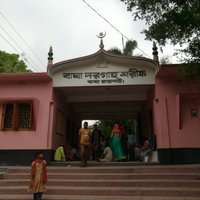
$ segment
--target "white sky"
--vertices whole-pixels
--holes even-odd
[[[29,63],[26,63],[32,71],[42,72],[46,71],[47,60],[47,56],[49,48],[52,44],[54,55],[54,63],[64,60],[92,54],[99,50],[99,40],[96,35],[100,32],[106,32],[106,36],[104,39],[104,48],[107,50],[112,47],[117,47],[122,49],[122,36],[93,11],[81,0],[0,0],[0,50],[1,50],[11,53],[17,53],[16,49],[20,54],[25,53],[27,59]],[[126,12],[126,5],[119,0],[85,0],[113,25],[130,39],[137,40],[139,48],[135,52],[135,54],[142,54],[146,57],[152,58],[152,42],[146,41],[144,35],[140,33],[145,27],[145,25],[142,21],[134,22],[130,12]],[[16,30],[39,58],[40,62],[6,21],[5,17]],[[163,53],[159,52],[159,57],[168,55],[172,57],[173,47],[167,47],[163,48]],[[5,33],[7,32],[12,38],[12,39]],[[145,56],[139,49],[145,52]],[[175,58],[171,58],[175,63]]]

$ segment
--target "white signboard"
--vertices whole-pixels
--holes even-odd
[[[59,71],[55,74],[53,76],[54,87],[75,86],[91,86],[124,85],[131,85],[135,84],[136,85],[141,84],[139,85],[148,84],[154,84],[155,80],[155,72],[153,68],[152,67],[144,66],[138,67],[140,66],[121,66],[118,64],[109,64],[109,66],[101,68],[102,67],[96,67],[95,64],[85,67],[86,66],[64,69]]]

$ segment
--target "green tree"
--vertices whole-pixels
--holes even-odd
[[[119,55],[122,55],[122,51],[118,48],[117,47],[113,47],[109,49],[108,52]]]
[[[164,56],[160,58],[160,64],[168,64],[172,63],[169,56]]]
[[[145,34],[147,39],[151,40],[155,40],[161,45],[165,45],[168,41],[174,45],[178,44],[182,46],[183,44],[184,48],[177,53],[183,53],[184,57],[183,61],[186,63],[192,63],[191,67],[195,67],[197,73],[199,72],[200,54],[200,1],[198,0],[143,0],[120,0],[127,5],[127,10],[133,12],[134,20],[145,20],[148,28],[143,31]],[[198,65],[194,65],[195,62]]]
[[[9,73],[26,72],[31,72],[31,70],[28,70],[26,64],[23,62],[25,61],[19,60],[19,55],[17,54],[10,54],[3,51],[0,51],[0,73]]]
[[[118,47],[117,49],[117,47],[109,49],[108,52],[115,54],[122,55],[120,54],[127,55],[131,56],[133,53],[133,52],[137,47],[137,41],[133,40],[128,40],[126,43],[124,48],[122,52]]]
[[[136,132],[136,125],[134,120],[99,120],[98,122],[98,126],[102,132],[105,139],[108,139],[110,136],[115,123],[119,123],[117,124],[121,125],[123,124],[126,125],[126,129],[127,131],[130,130],[134,132]]]

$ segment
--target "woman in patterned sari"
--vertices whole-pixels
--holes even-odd
[[[42,200],[42,196],[43,192],[46,192],[45,184],[47,181],[46,164],[46,160],[45,162],[43,153],[39,152],[38,152],[34,155],[36,156],[36,160],[32,162],[31,175],[31,179],[28,191],[33,193],[33,199],[36,200]]]

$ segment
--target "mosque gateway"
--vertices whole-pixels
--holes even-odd
[[[57,146],[61,144],[70,145],[75,148],[78,144],[78,130],[80,129],[82,120],[129,120],[133,120],[137,125],[137,129],[136,133],[138,145],[143,137],[148,137],[152,134],[156,134],[158,161],[162,164],[195,163],[200,163],[199,152],[200,152],[199,123],[199,114],[200,110],[199,99],[200,95],[194,82],[181,82],[176,73],[176,69],[177,65],[159,65],[157,49],[154,43],[153,52],[153,59],[142,57],[133,56],[117,55],[107,52],[104,48],[102,37],[101,38],[100,48],[95,54],[69,60],[53,63],[53,50],[50,48],[48,60],[47,73],[17,74],[0,74],[0,88],[1,92],[0,97],[0,164],[30,164],[36,150],[43,150],[48,162],[52,161],[52,156]],[[19,105],[28,102],[30,112],[27,114],[15,114],[17,110],[7,109],[8,105]],[[31,122],[31,126],[24,129],[16,128],[16,124],[18,119],[22,122],[22,117],[28,117]],[[6,128],[6,120],[5,116],[9,116],[10,128]]]

